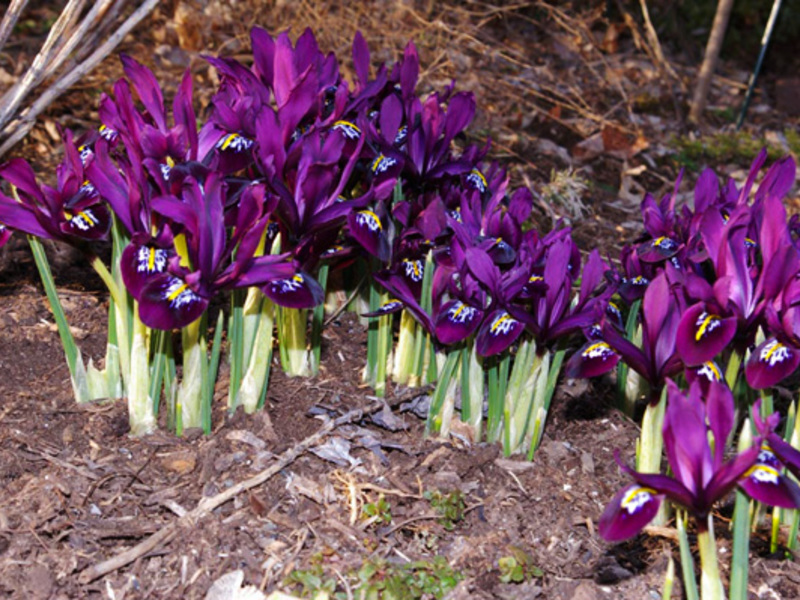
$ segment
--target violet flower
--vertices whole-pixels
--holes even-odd
[[[688,394],[684,393],[669,379],[667,405],[663,431],[666,455],[674,476],[640,473],[622,464],[622,468],[636,481],[617,493],[600,518],[599,529],[601,536],[610,541],[624,540],[636,534],[653,519],[665,497],[686,509],[696,520],[698,529],[705,531],[708,516],[714,504],[723,498],[738,484],[755,499],[770,505],[794,508],[800,507],[800,494],[784,493],[773,485],[758,485],[747,483],[745,479],[752,468],[759,469],[760,446],[753,446],[729,460],[724,459],[726,442],[734,424],[734,406],[732,392],[723,384],[712,384],[704,398],[699,384],[692,384]],[[709,433],[713,436],[714,444],[709,443]]]
[[[7,227],[44,239],[53,239],[73,244],[79,241],[94,241],[106,238],[111,226],[111,213],[93,185],[85,179],[84,168],[70,131],[66,131],[63,138],[65,153],[63,161],[57,168],[57,184],[55,188],[45,185],[40,186],[30,165],[22,159],[13,159],[0,166],[0,177],[14,186],[18,192],[19,202],[0,193],[0,221]]]
[[[184,180],[182,198],[165,196],[153,199],[153,209],[183,227],[186,243],[186,253],[170,258],[167,270],[149,279],[139,294],[141,322],[150,327],[160,329],[181,328],[200,318],[212,297],[218,290],[254,286],[269,286],[273,281],[290,279],[296,275],[296,267],[286,260],[286,255],[255,256],[256,250],[267,226],[274,203],[266,204],[263,186],[253,185],[243,192],[240,202],[249,208],[239,210],[239,220],[229,241],[227,238],[223,215],[225,200],[225,184],[219,174],[213,173],[207,179],[203,188],[190,176]],[[235,249],[235,259],[231,258]]]

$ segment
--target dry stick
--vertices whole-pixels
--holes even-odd
[[[711,79],[717,63],[733,5],[733,0],[719,0],[712,27],[707,44],[702,65],[699,72],[697,82],[692,99],[691,107],[688,120],[693,123],[699,123],[707,102],[707,97],[711,83]]]
[[[1,52],[20,15],[24,9],[28,1],[29,0],[13,0],[7,9],[0,24],[0,50]]]
[[[50,61],[61,45],[65,32],[83,7],[85,0],[70,0],[60,14],[58,18],[51,28],[47,38],[23,78],[11,87],[0,99],[0,127],[4,126],[11,118],[24,99],[41,80]]]
[[[327,422],[315,433],[283,453],[274,464],[252,477],[235,485],[223,492],[212,497],[202,499],[194,509],[184,516],[170,523],[137,545],[107,560],[87,568],[79,575],[79,583],[85,584],[125,566],[172,539],[183,525],[192,526],[215,509],[243,492],[262,484],[286,467],[316,444],[326,435],[338,427],[358,420],[383,408],[384,400],[376,400],[365,407],[354,409],[335,419]],[[404,396],[392,400],[394,404],[402,400]]]
[[[14,129],[1,131],[0,138],[9,136],[0,148],[0,158],[27,134],[33,126],[35,118],[49,106],[58,96],[75,83],[102,61],[141,20],[151,12],[159,0],[146,0],[106,41],[87,58],[68,73],[63,76],[47,89],[20,117],[20,121],[13,123]]]
[[[76,29],[71,33],[69,39],[58,51],[45,70],[44,77],[48,77],[56,71],[73,51],[77,45],[85,40],[88,33],[93,26],[99,26],[102,19],[113,0],[98,0],[92,7]]]
[[[677,74],[665,57],[657,34],[651,20],[647,6],[646,0],[640,0],[640,5],[644,20],[647,36],[658,64],[672,79],[679,80]]]

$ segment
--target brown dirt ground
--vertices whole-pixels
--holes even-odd
[[[555,399],[543,446],[534,464],[503,458],[496,446],[467,444],[460,438],[424,439],[422,421],[408,413],[399,414],[407,429],[390,433],[368,419],[336,430],[330,437],[349,441],[356,463],[338,466],[308,453],[266,483],[226,504],[164,546],[88,585],[77,583],[81,570],[132,546],[208,498],[268,466],[273,457],[317,430],[322,421],[311,413],[337,415],[368,402],[369,392],[359,382],[365,351],[365,330],[349,316],[340,317],[324,333],[323,372],[314,379],[287,379],[275,367],[265,412],[253,418],[216,412],[213,436],[156,434],[140,440],[128,437],[124,402],[75,406],[54,324],[25,245],[20,239],[3,249],[0,264],[0,399],[0,596],[46,598],[202,598],[219,575],[242,568],[247,583],[266,589],[300,590],[284,583],[291,571],[317,568],[340,583],[369,559],[401,563],[441,555],[464,577],[451,598],[659,599],[668,556],[678,557],[671,529],[614,546],[600,542],[594,527],[603,507],[624,480],[611,456],[617,447],[630,462],[638,427],[609,407],[605,384],[562,385]],[[371,2],[352,4],[226,2],[165,2],[120,48],[153,66],[162,82],[174,81],[186,65],[194,71],[198,103],[207,104],[214,77],[199,57],[201,51],[246,57],[248,28],[254,23],[298,33],[308,24],[318,32],[321,46],[345,58],[355,29],[364,31],[376,60],[392,60],[410,37],[420,45],[426,90],[457,78],[460,89],[473,89],[483,110],[472,129],[476,138],[491,133],[499,160],[509,161],[514,181],[542,185],[552,169],[568,166],[542,138],[568,150],[611,124],[628,139],[614,156],[606,152],[577,166],[597,184],[582,197],[589,210],[574,222],[579,243],[611,253],[637,235],[635,208],[615,202],[624,171],[650,162],[626,154],[629,140],[644,135],[655,145],[666,133],[628,120],[629,113],[642,107],[640,92],[664,119],[679,117],[684,99],[681,82],[667,83],[627,31],[615,39],[599,8],[571,15],[543,3],[522,8],[473,3]],[[91,272],[72,254],[52,250],[62,300],[85,356],[101,361],[105,340],[105,296]],[[116,59],[109,59],[73,91],[61,98],[43,119],[75,128],[92,127],[98,90],[107,90],[121,73]],[[800,569],[795,562],[774,560],[755,543],[750,585],[753,598],[800,598]],[[461,490],[468,510],[450,529],[443,525],[422,493]],[[543,574],[520,584],[501,584],[498,560],[519,550],[529,554]],[[59,160],[51,136],[40,126],[18,149],[44,172]],[[37,36],[36,29],[0,60],[9,73],[23,70]],[[637,179],[653,192],[671,185],[677,169],[662,161]],[[361,505],[377,501],[382,493],[391,507],[391,525],[371,524],[360,515]],[[32,16],[43,21],[54,13],[47,3],[32,3]],[[541,204],[536,222],[550,227],[551,209]],[[716,102],[731,90],[720,84],[714,90]],[[721,546],[730,552],[725,530],[718,531]],[[222,398],[226,379],[224,362],[218,395]],[[687,82],[694,71],[676,66]],[[622,83],[614,83],[612,74],[626,74]]]

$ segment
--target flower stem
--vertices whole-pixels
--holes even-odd
[[[724,600],[725,594],[719,572],[717,550],[714,534],[712,514],[708,514],[704,528],[702,523],[698,522],[698,533],[697,537],[701,566],[701,600]]]
[[[637,471],[644,473],[660,473],[663,447],[663,436],[662,432],[667,400],[667,386],[663,386],[658,403],[648,403],[643,417],[637,455]],[[652,522],[653,525],[662,526],[666,524],[667,517],[666,504],[662,503],[658,513]]]
[[[55,320],[69,370],[74,394],[76,401],[80,403],[90,400],[84,365],[81,355],[71,331],[56,289],[55,282],[41,241],[33,236],[28,236],[30,247]]]
[[[207,366],[205,340],[202,323],[204,319],[199,318],[182,329],[183,363],[183,371],[177,399],[178,408],[181,418],[181,429],[202,427],[202,422],[203,383]]]
[[[264,388],[268,385],[270,364],[272,359],[273,343],[274,304],[265,297],[261,307],[261,317],[248,367],[241,383],[235,403],[236,406],[243,405],[245,412],[249,414],[254,412],[258,407]]]
[[[694,561],[692,557],[691,550],[686,530],[686,516],[684,511],[678,511],[676,521],[679,539],[679,544],[682,572],[685,594],[687,600],[698,600],[698,592],[697,583],[694,570]]]
[[[128,403],[131,434],[135,436],[140,436],[152,433],[156,426],[156,420],[153,401],[150,395],[149,333],[149,329],[140,321],[138,307],[135,302],[134,309],[133,334],[131,350],[131,369],[128,393]]]

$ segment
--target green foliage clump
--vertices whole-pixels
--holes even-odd
[[[532,578],[538,578],[543,576],[543,571],[535,565],[531,555],[520,548],[513,546],[509,546],[510,555],[502,557],[498,560],[498,567],[500,571],[500,580],[504,583],[522,583]]]
[[[424,492],[424,497],[430,502],[431,506],[440,516],[438,521],[446,530],[450,531],[455,528],[455,524],[463,519],[466,507],[466,505],[463,494],[458,490],[445,494],[438,490],[429,491]]]
[[[698,138],[683,136],[673,138],[670,144],[676,152],[673,159],[678,165],[686,168],[691,171],[698,171],[710,164],[739,163],[747,163],[753,160],[763,147],[767,148],[769,160],[775,160],[787,154],[784,147],[768,142],[766,138],[760,137],[755,137],[750,133],[743,131],[724,131]],[[785,129],[784,134],[790,150],[796,156],[800,155],[800,134],[793,129]]]
[[[416,561],[404,564],[393,564],[381,559],[366,561],[357,572],[348,575],[352,589],[359,600],[407,600],[440,599],[456,586],[463,576],[452,568],[444,557],[438,555],[431,560]],[[320,564],[314,564],[310,569],[293,571],[284,581],[284,585],[306,598],[332,598],[343,600],[349,596],[343,591],[337,591],[337,581],[335,577],[326,576]]]
[[[436,556],[432,561],[416,561],[406,564],[394,565],[381,561],[368,561],[359,571],[358,576],[361,583],[357,597],[361,600],[415,600],[425,598],[442,598],[459,583],[463,576],[452,569],[443,556]]]
[[[368,503],[363,506],[362,511],[362,516],[372,524],[377,523],[384,525],[390,524],[392,520],[391,507],[382,494],[376,502]]]

